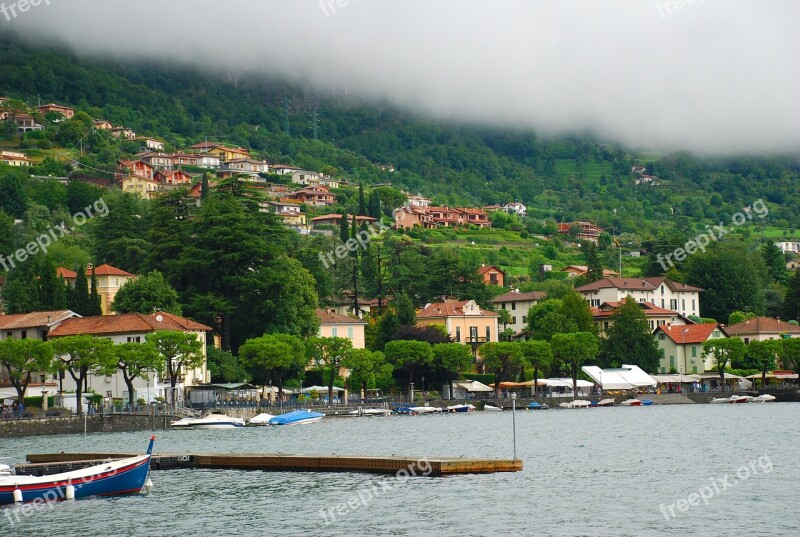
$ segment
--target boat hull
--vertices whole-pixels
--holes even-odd
[[[314,423],[320,421],[324,416],[324,414],[304,411],[294,411],[273,418],[269,420],[269,425],[298,425]]]
[[[82,470],[40,477],[12,475],[0,478],[0,505],[10,504],[14,503],[14,490],[21,490],[23,502],[63,500],[67,498],[67,486],[73,485],[75,499],[94,496],[133,494],[141,491],[149,474],[150,464],[150,455],[143,455],[100,465]]]

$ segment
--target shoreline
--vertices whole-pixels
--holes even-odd
[[[165,430],[170,428],[170,422],[180,419],[183,415],[158,414],[96,414],[91,416],[75,416],[36,418],[0,421],[0,438],[15,438],[35,436],[49,436],[65,434],[82,434],[85,428],[86,433],[103,433]],[[711,399],[728,395],[719,393],[707,393],[689,394],[672,393],[668,394],[643,394],[638,397],[652,400],[655,406],[690,404],[710,404]],[[512,398],[478,400],[432,400],[418,403],[419,406],[435,406],[444,407],[455,404],[472,403],[488,403],[510,411],[512,407]],[[279,413],[279,408],[261,407],[222,407],[211,410],[247,420],[261,412]],[[516,410],[527,411],[527,404],[533,401],[548,404],[552,410],[566,410],[558,408],[558,403],[575,399],[573,398],[520,398],[516,400]],[[315,410],[326,413],[329,417],[355,417],[348,414],[351,410],[377,405],[364,404],[335,407],[310,407]],[[776,403],[785,402],[800,402],[800,390],[775,393]],[[616,396],[617,404],[628,396]],[[287,406],[287,410],[295,409]],[[585,399],[599,398],[596,396]]]

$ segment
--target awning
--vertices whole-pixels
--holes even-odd
[[[657,382],[640,368],[634,365],[624,365],[620,368],[608,369],[604,370],[597,366],[583,366],[582,371],[595,381],[604,390],[624,390],[633,389],[646,386],[656,386]]]
[[[301,390],[301,393],[312,393],[310,392],[315,391],[320,394],[328,392],[328,386],[310,386]],[[336,387],[338,386],[333,386],[333,392],[345,392],[344,388]]]
[[[489,392],[494,391],[492,387],[486,385],[478,381],[472,380],[474,381],[460,381],[454,382],[454,385],[469,392]]]
[[[551,378],[546,380],[547,386],[550,387],[564,387],[572,389],[573,385],[573,380],[570,378]],[[577,388],[589,388],[595,385],[591,382],[584,380],[578,379],[576,384]]]
[[[700,382],[701,378],[697,375],[691,374],[686,374],[682,375],[678,374],[661,374],[659,375],[650,375],[656,382],[661,384],[672,383],[689,383]]]

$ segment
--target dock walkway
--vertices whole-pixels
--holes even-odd
[[[522,460],[482,459],[465,458],[387,457],[334,455],[253,454],[177,453],[153,454],[151,461],[151,470],[182,469],[228,469],[274,471],[354,472],[393,474],[404,471],[411,475],[442,476],[450,475],[523,471]],[[137,454],[85,453],[57,453],[53,454],[27,454],[28,464],[16,464],[16,472],[21,475],[48,475],[78,469],[97,464],[107,460],[134,456]]]

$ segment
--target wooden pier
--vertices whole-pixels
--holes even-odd
[[[522,460],[476,459],[464,458],[386,457],[330,455],[255,454],[174,453],[153,454],[151,461],[151,470],[184,469],[227,469],[273,471],[350,472],[397,474],[404,471],[411,475],[439,476],[522,471],[523,465]],[[138,454],[84,453],[57,453],[53,454],[27,454],[28,464],[16,464],[16,472],[20,475],[48,475],[78,469],[97,464],[107,460],[134,456]]]

